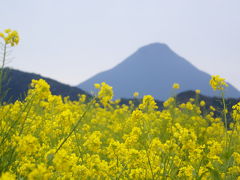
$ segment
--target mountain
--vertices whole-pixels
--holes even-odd
[[[159,43],[153,43],[139,49],[133,54],[127,58],[121,63],[109,70],[102,72],[83,82],[77,87],[89,92],[94,90],[94,84],[97,83],[105,82],[113,87],[115,94],[115,98],[131,98],[133,93],[137,90],[141,96],[149,94],[153,95],[155,99],[165,100],[172,95],[172,83],[179,83],[181,87],[177,92],[184,92],[184,91],[200,89],[202,94],[209,96],[216,96],[216,92],[213,91],[209,85],[210,75],[200,70],[195,67],[185,59],[181,57],[170,49],[167,45]],[[226,88],[226,97],[240,97],[240,92],[230,84],[228,88]]]
[[[18,99],[22,99],[24,98],[27,91],[32,80],[33,79],[44,79],[51,87],[50,89],[53,95],[61,95],[64,97],[68,96],[72,100],[78,100],[78,94],[86,94],[88,98],[90,95],[84,91],[76,87],[73,87],[59,82],[49,78],[44,77],[40,75],[32,73],[29,73],[13,69],[7,68],[5,68],[4,71],[5,77],[3,89],[9,91],[4,99],[4,101],[8,101],[13,102]]]

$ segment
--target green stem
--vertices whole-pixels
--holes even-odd
[[[7,50],[7,45],[5,42],[4,46],[3,53],[2,65],[0,71],[0,96],[2,96],[2,88],[3,84],[2,86],[3,80],[3,69],[5,65]]]
[[[223,106],[224,121],[225,123],[225,131],[226,145],[226,149],[227,147],[227,141],[228,137],[227,130],[228,132],[227,118],[226,113],[227,115],[227,110],[224,96],[224,92],[222,90],[221,94]]]
[[[152,179],[154,180],[155,179],[154,176],[153,170],[150,159],[148,152],[147,148],[146,150],[145,148],[146,153],[149,166],[151,171]]]

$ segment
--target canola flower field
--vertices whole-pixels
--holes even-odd
[[[135,108],[132,102],[127,105],[120,105],[118,100],[112,100],[113,94],[112,87],[104,83],[94,85],[98,90],[97,96],[88,101],[85,95],[80,95],[78,101],[74,101],[51,94],[50,87],[44,80],[32,80],[31,86],[25,99],[11,104],[0,104],[0,180],[27,179],[33,180],[64,179],[155,179],[240,179],[240,103],[233,106],[233,110],[231,114],[233,121],[227,125],[227,112],[224,100],[224,89],[227,85],[224,79],[214,75],[209,82],[213,89],[222,93],[224,107],[221,118],[215,116],[216,109],[211,106],[208,110],[202,111],[205,104],[203,100],[199,102],[198,97],[200,91],[196,89],[196,98],[180,105],[173,96],[164,102],[164,109],[159,111],[153,97],[149,95],[144,96],[139,106]],[[19,40],[17,32],[8,30],[0,34],[5,42],[5,49],[8,45],[15,46]],[[173,88],[178,89],[179,85],[174,83]],[[134,93],[136,99],[138,94]]]
[[[178,105],[173,96],[164,103],[164,110],[158,112],[156,104],[152,96],[148,95],[143,98],[142,102],[138,107],[123,105],[119,105],[119,100],[112,101],[113,93],[112,88],[105,83],[95,85],[99,90],[97,97],[86,103],[86,96],[81,95],[78,101],[71,101],[66,98],[63,100],[61,96],[52,95],[49,86],[45,81],[41,80],[33,80],[27,96],[23,102],[17,101],[13,104],[8,104],[0,106],[0,161],[1,179],[237,179],[240,174],[240,123],[240,103],[235,105],[232,116],[235,121],[228,127],[224,126],[224,118],[214,116],[214,106],[207,112],[202,112],[200,107],[205,105],[192,98],[188,103]],[[212,87],[221,90],[226,85],[223,79],[215,75],[211,81]],[[175,83],[174,87],[179,88]]]

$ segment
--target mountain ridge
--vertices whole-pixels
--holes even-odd
[[[27,92],[31,83],[32,79],[43,79],[50,85],[50,89],[53,95],[60,95],[63,97],[67,97],[67,96],[72,100],[78,100],[78,95],[80,94],[84,94],[88,97],[91,97],[88,93],[84,91],[79,88],[65,84],[47,77],[42,76],[38,74],[27,72],[22,71],[10,68],[4,68],[4,74],[7,75],[6,78],[3,83],[3,90],[8,92],[6,96],[3,100],[9,102],[13,102],[16,100],[20,100],[24,99]]]
[[[78,85],[82,89],[89,92],[94,90],[93,84],[98,83],[105,82],[112,86],[115,92],[115,98],[131,98],[134,91],[138,91],[141,95],[152,94],[156,99],[165,100],[170,96],[171,88],[173,83],[179,83],[181,87],[180,92],[191,90],[200,89],[204,95],[210,96],[214,96],[215,94],[209,85],[210,75],[199,69],[182,57],[170,49],[168,45],[160,43],[152,43],[142,47],[128,57],[120,63],[108,70],[99,73]],[[231,85],[226,89],[227,97],[239,97],[240,94],[238,90]]]

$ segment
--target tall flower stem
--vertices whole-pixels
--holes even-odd
[[[3,73],[6,60],[7,50],[7,43],[4,43],[3,52],[3,56],[2,63],[0,71],[0,99],[2,99],[2,95],[3,81]]]
[[[221,90],[221,94],[223,106],[223,113],[224,117],[225,129],[225,133],[226,143],[226,147],[227,149],[227,145],[228,133],[228,126],[227,121],[227,117],[226,113],[227,115],[227,110],[224,96],[224,92],[222,91]]]

